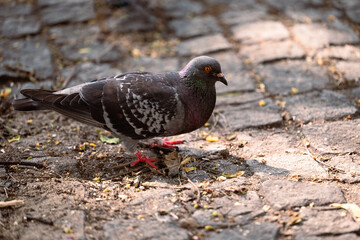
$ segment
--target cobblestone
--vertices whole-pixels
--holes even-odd
[[[305,235],[321,235],[332,234],[336,235],[339,234],[355,232],[360,229],[359,225],[353,221],[352,217],[348,214],[346,214],[345,210],[329,211],[321,211],[315,210],[308,208],[302,208],[300,211],[300,215],[305,219],[301,227],[294,227],[294,229],[297,233]],[[329,219],[330,223],[321,221],[321,219]]]
[[[306,48],[310,50],[323,48],[328,46],[332,44],[344,44],[355,43],[359,42],[359,38],[353,31],[348,29],[330,28],[326,26],[319,24],[297,24],[292,28],[292,32],[297,40]]]
[[[3,61],[0,62],[0,77],[25,77],[29,76],[34,75],[35,78],[43,79],[47,79],[53,75],[53,69],[50,50],[44,40],[37,38],[31,38],[24,40],[19,40],[10,42],[0,43],[2,51],[2,55]]]
[[[320,92],[313,92],[302,95],[290,96],[285,99],[286,103],[286,108],[290,113],[294,120],[299,121],[307,122],[312,121],[316,121],[336,119],[354,114],[358,111],[345,96],[339,93],[332,91],[324,90]]]
[[[360,69],[355,66],[359,66],[359,62],[352,62],[338,61],[335,66],[337,70],[341,72],[347,80],[352,81],[360,81]]]
[[[32,17],[25,17],[23,18],[8,18],[3,22],[1,32],[3,37],[11,38],[15,38],[27,35],[39,33],[40,29],[40,23],[36,18]]]
[[[211,16],[206,16],[204,17],[198,17],[187,19],[174,20],[169,23],[170,28],[171,28],[175,31],[175,35],[178,37],[185,38],[193,37],[206,34],[219,32],[222,30],[221,29],[217,23],[215,18]]]
[[[260,21],[252,23],[242,24],[232,27],[232,31],[234,35],[234,38],[244,44],[252,44],[267,41],[282,40],[287,38],[290,36],[288,31],[285,27],[281,22],[273,21]]]
[[[210,35],[196,38],[187,40],[179,43],[175,48],[178,54],[182,56],[199,55],[206,54],[217,51],[224,50],[232,48],[231,44],[225,39],[223,35],[219,34],[213,34],[215,35]],[[208,44],[211,43],[213,44]]]
[[[91,19],[95,17],[94,8],[94,4],[92,0],[78,0],[74,1],[68,0],[54,0],[50,1],[44,0],[39,0],[38,4],[41,9],[41,18],[43,23],[46,24],[51,25],[66,22],[80,22],[85,21]]]
[[[264,99],[265,106],[259,106],[258,102],[254,103],[249,103],[237,106],[233,106],[220,109],[226,118],[227,122],[222,124],[228,124],[231,129],[236,130],[252,127],[259,127],[277,125],[281,125],[282,119],[279,113],[279,109],[277,105],[273,103],[271,99]]]
[[[269,93],[274,94],[278,94],[283,95],[290,94],[294,91],[299,93],[306,92],[313,90],[319,90],[324,88],[329,85],[327,73],[324,68],[318,66],[313,63],[308,63],[301,61],[286,61],[273,64],[264,65],[259,67],[259,72],[261,76],[264,80],[264,83]]]
[[[291,41],[287,40],[288,41],[275,42],[271,42],[259,45],[255,45],[245,46],[241,48],[239,53],[244,57],[248,59],[255,64],[277,60],[297,58],[304,58],[305,54],[304,50],[297,44]]]
[[[322,206],[327,205],[331,203],[341,203],[345,201],[342,191],[339,185],[334,183],[328,184],[317,184],[296,182],[292,182],[284,180],[267,180],[262,185],[261,193],[264,197],[265,201],[269,203],[271,207],[277,210],[284,209],[290,209],[296,207],[304,207],[310,204],[314,204],[316,206]],[[300,192],[301,190],[301,194],[297,194]]]

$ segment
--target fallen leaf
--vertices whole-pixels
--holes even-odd
[[[15,141],[19,141],[20,139],[20,135],[18,135],[10,139],[8,139],[8,142],[11,143]]]
[[[165,156],[163,161],[166,166],[169,170],[169,176],[174,176],[178,174],[180,166],[180,158],[177,151],[173,151],[166,155]]]
[[[79,49],[78,53],[83,54],[88,53],[92,50],[89,48],[82,48],[80,49]]]
[[[186,157],[182,162],[181,160],[180,167],[181,167],[185,165],[190,162],[192,158],[190,157]]]
[[[6,88],[0,91],[0,98],[7,98],[11,92],[13,90],[10,88]]]
[[[208,142],[218,142],[219,140],[219,138],[215,136],[207,136],[205,140]]]
[[[360,207],[358,205],[351,203],[340,204],[338,203],[334,203],[329,205],[332,207],[342,208],[350,212],[354,217],[359,218],[360,218]]]
[[[260,107],[265,106],[266,106],[266,102],[264,100],[260,100],[258,104],[260,105],[258,106],[262,106]]]
[[[227,173],[223,173],[222,175],[227,178],[235,178],[241,176],[246,172],[243,171],[239,171],[234,174]]]
[[[298,89],[293,87],[292,89],[291,87],[291,92],[294,94],[298,94]]]
[[[233,134],[227,137],[226,136],[226,140],[231,141],[235,139],[237,137],[238,133],[236,132],[233,133]]]
[[[110,144],[118,144],[120,143],[120,139],[118,138],[110,138],[104,135],[100,135],[100,141],[103,142]]]
[[[196,170],[196,167],[184,167],[183,169],[187,172],[194,171]]]
[[[207,224],[204,228],[209,231],[215,230],[214,229],[212,226],[208,225]]]

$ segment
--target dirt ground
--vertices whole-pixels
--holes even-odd
[[[360,205],[360,135],[360,88],[359,75],[360,37],[355,1],[307,1],[237,0],[151,1],[20,1],[1,2],[0,21],[7,19],[10,30],[17,16],[25,17],[33,25],[31,29],[23,20],[24,28],[15,33],[1,32],[0,48],[0,202],[20,200],[18,205],[0,208],[0,239],[258,239],[360,239],[360,215],[340,207],[329,206],[334,203],[345,203],[357,210]],[[157,170],[142,163],[129,167],[135,156],[122,150],[121,143],[108,143],[111,133],[81,124],[51,111],[19,112],[13,110],[11,103],[22,87],[60,88],[120,72],[139,70],[160,71],[178,71],[192,56],[209,55],[219,59],[230,85],[217,88],[219,94],[215,111],[206,125],[194,132],[174,137],[187,141],[176,149],[150,148],[151,140],[142,144],[140,149],[156,159]],[[74,15],[64,20],[58,6]],[[82,3],[81,14],[71,11]],[[29,64],[30,70],[22,71],[21,65]],[[7,15],[7,10],[15,15]]]

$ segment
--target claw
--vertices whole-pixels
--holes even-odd
[[[150,158],[148,158],[145,156],[139,151],[138,150],[135,154],[138,158],[138,159],[131,163],[130,166],[132,167],[136,165],[136,164],[140,162],[144,162],[151,166],[152,167],[156,169],[157,169],[159,168],[152,163],[152,162],[156,161],[156,159]]]

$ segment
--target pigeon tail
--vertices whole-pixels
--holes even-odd
[[[28,111],[39,110],[43,110],[47,109],[47,108],[43,106],[38,102],[28,98],[24,98],[22,99],[18,99],[14,100],[13,105],[14,109],[20,111]]]

